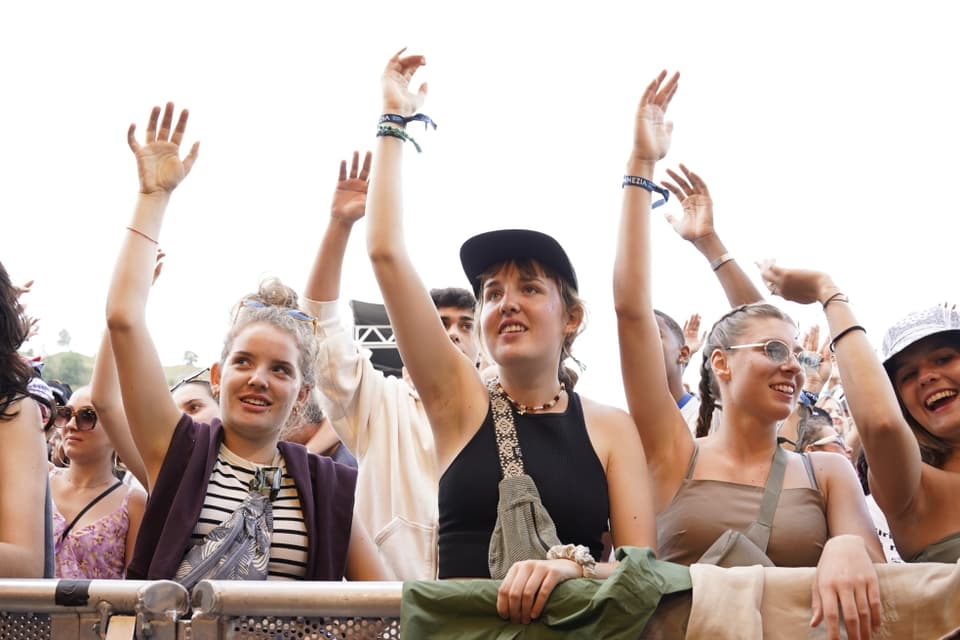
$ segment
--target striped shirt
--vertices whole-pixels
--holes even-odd
[[[281,489],[272,504],[273,518],[268,579],[283,580],[303,579],[306,572],[308,541],[300,500],[292,477],[288,475],[284,461],[278,451],[275,465],[282,469]],[[240,457],[221,444],[216,463],[212,472],[200,516],[191,536],[191,544],[202,544],[206,535],[230,516],[249,494],[249,483],[259,465]]]

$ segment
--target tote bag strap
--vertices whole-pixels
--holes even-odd
[[[746,534],[762,551],[766,552],[772,527],[773,520],[778,504],[781,493],[786,468],[789,457],[786,451],[777,445],[761,502],[759,515],[757,521],[748,528]]]
[[[525,474],[521,450],[516,432],[512,409],[509,402],[500,390],[498,376],[486,382],[491,399],[491,409],[493,416],[500,465],[503,477],[515,477]]]

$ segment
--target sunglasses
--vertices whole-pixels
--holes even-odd
[[[206,367],[186,376],[181,378],[174,383],[170,388],[170,393],[174,392],[181,387],[186,384],[197,381],[202,375],[210,371],[210,367]]]
[[[280,307],[251,299],[243,299],[240,304],[241,307],[258,308],[265,308],[273,306],[283,310],[287,315],[296,320],[311,323],[313,328],[314,335],[317,335],[318,323],[317,319],[299,310],[290,308]],[[238,314],[239,316],[239,307]]]
[[[843,438],[840,434],[836,434],[832,435],[829,435],[822,438],[811,443],[812,446],[824,446],[832,443],[836,444],[843,449],[847,448],[846,447],[845,442]]]
[[[55,414],[56,416],[54,420],[57,427],[63,429],[71,421],[74,417],[77,431],[89,431],[95,428],[98,418],[96,411],[91,407],[82,407],[75,410],[69,406],[56,407]]]
[[[818,368],[821,362],[821,358],[820,354],[816,352],[803,350],[794,353],[788,345],[780,340],[774,339],[761,343],[756,343],[728,346],[724,348],[727,350],[733,350],[753,348],[754,349],[762,349],[764,353],[769,359],[778,364],[783,364],[787,363],[791,355],[795,355],[800,365],[807,368]]]

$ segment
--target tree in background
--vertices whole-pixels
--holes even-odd
[[[190,366],[195,367],[199,358],[197,354],[187,349],[184,354],[183,359],[185,364]]]
[[[57,345],[62,347],[66,350],[69,350],[71,339],[69,332],[64,328],[59,332]]]

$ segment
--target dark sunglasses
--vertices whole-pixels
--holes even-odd
[[[308,314],[296,309],[281,307],[277,306],[276,308],[280,308],[289,316],[299,321],[308,322],[312,324],[314,336],[317,334],[318,324],[318,320]],[[257,308],[265,308],[277,305],[270,305],[256,300],[248,299],[243,299],[240,304],[242,307]],[[239,307],[238,314],[239,316]]]
[[[69,406],[56,407],[55,414],[55,425],[59,428],[64,428],[69,422],[74,417],[77,431],[89,431],[95,428],[98,418],[97,414],[94,408],[90,407],[82,407],[75,410]]]
[[[762,349],[764,353],[769,359],[778,364],[783,364],[787,363],[791,355],[795,356],[800,365],[809,368],[818,368],[821,362],[821,358],[820,354],[816,352],[803,350],[794,353],[786,343],[780,340],[774,339],[761,343],[756,343],[728,346],[724,348],[727,350],[733,350],[753,348],[754,349]]]
[[[189,383],[198,381],[199,377],[210,371],[210,367],[206,367],[187,376],[180,378],[169,388],[171,394],[184,385]]]

